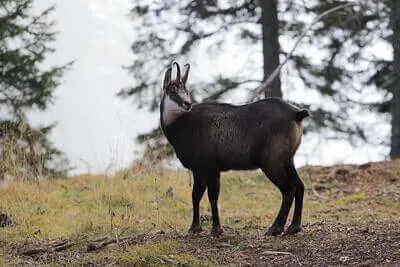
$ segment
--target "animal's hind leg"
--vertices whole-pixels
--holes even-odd
[[[220,189],[220,173],[218,172],[212,172],[208,174],[207,186],[208,196],[211,208],[212,214],[212,228],[211,233],[215,235],[219,235],[223,233],[223,231],[220,225],[220,223],[218,211],[218,201]]]
[[[206,189],[206,182],[207,176],[202,175],[202,174],[197,172],[193,172],[194,182],[192,194],[193,215],[193,219],[192,224],[189,230],[190,233],[197,233],[202,231],[202,229],[200,223],[200,216],[199,205],[202,197]]]
[[[295,190],[286,171],[283,167],[274,166],[274,167],[270,169],[264,168],[262,169],[263,171],[271,181],[275,185],[278,187],[282,195],[282,201],[280,209],[278,214],[276,218],[271,226],[265,233],[265,235],[271,235],[273,236],[281,234],[284,230],[284,226],[285,226],[290,209],[294,198]]]
[[[293,163],[292,163],[285,167],[294,184],[295,188],[295,207],[292,221],[285,233],[288,234],[294,234],[301,231],[302,208],[303,207],[304,185],[302,181],[301,181],[295,168]]]

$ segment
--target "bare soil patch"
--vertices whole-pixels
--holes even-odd
[[[7,250],[14,257],[21,258],[21,262],[30,264],[34,263],[45,264],[55,263],[64,264],[72,263],[89,264],[114,264],[119,262],[106,256],[110,251],[123,250],[132,245],[146,245],[159,243],[165,241],[177,241],[179,245],[174,252],[175,254],[184,253],[192,256],[201,262],[216,264],[237,264],[252,265],[256,264],[287,265],[299,265],[314,266],[347,264],[352,265],[400,264],[400,223],[387,222],[375,223],[367,223],[360,225],[350,225],[339,223],[319,222],[304,225],[303,231],[295,236],[265,237],[262,232],[248,233],[230,228],[225,228],[225,234],[219,237],[212,236],[207,232],[195,235],[162,232],[123,237],[118,239],[107,237],[96,240],[76,242],[72,240],[61,239],[53,240],[26,240],[22,242],[10,244]],[[157,258],[160,264],[178,263],[168,255],[158,255]],[[90,254],[99,254],[104,255],[94,262],[90,261]]]

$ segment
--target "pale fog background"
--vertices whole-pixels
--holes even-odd
[[[35,10],[42,10],[55,3],[56,9],[52,16],[57,22],[55,29],[60,32],[54,45],[56,52],[47,59],[46,64],[62,64],[72,60],[76,61],[72,70],[66,73],[63,84],[57,89],[54,105],[45,113],[31,113],[30,118],[35,125],[59,122],[51,137],[56,146],[65,152],[75,169],[72,174],[89,172],[94,173],[114,171],[127,166],[139,155],[133,151],[140,151],[140,147],[135,142],[136,135],[149,130],[158,125],[158,113],[151,114],[144,110],[137,110],[130,100],[122,100],[115,97],[120,88],[131,85],[132,80],[122,66],[131,64],[133,56],[129,48],[135,37],[128,15],[131,0],[35,0]],[[359,163],[384,159],[384,155],[389,153],[388,148],[365,146],[356,150],[344,142],[332,141],[321,143],[315,138],[307,136],[296,156],[296,165],[312,164]],[[191,80],[199,77],[198,73],[210,73],[214,68],[230,71],[228,66],[234,66],[239,57],[227,54],[217,60],[205,59],[191,69]],[[291,95],[291,99],[312,98],[299,90]],[[283,83],[291,77],[285,73]],[[204,58],[205,51],[200,51],[198,55]],[[281,45],[287,45],[284,38],[281,38]],[[160,76],[163,71],[160,66]]]

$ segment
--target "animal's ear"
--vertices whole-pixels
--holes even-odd
[[[190,63],[189,65],[188,63],[184,65],[185,69],[185,72],[182,78],[182,81],[185,85],[187,81],[190,68]]]
[[[173,65],[175,65],[177,69],[176,80],[178,82],[180,82],[181,78],[180,67],[178,63],[177,62],[173,62]]]
[[[163,90],[167,89],[166,88],[166,87],[171,80],[171,77],[172,67],[169,67],[165,73],[164,76],[163,86]]]

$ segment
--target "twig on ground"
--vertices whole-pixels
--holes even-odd
[[[297,263],[301,266],[302,265],[298,258],[298,256],[290,252],[278,251],[274,251],[268,250],[261,253],[264,255],[287,255],[292,256],[296,259]]]
[[[87,245],[87,252],[89,252],[96,251],[112,244],[119,244],[117,245],[125,244],[130,245],[137,244],[141,242],[143,242],[144,235],[139,235],[141,236],[131,236],[120,238],[114,238],[99,242],[89,242]]]

